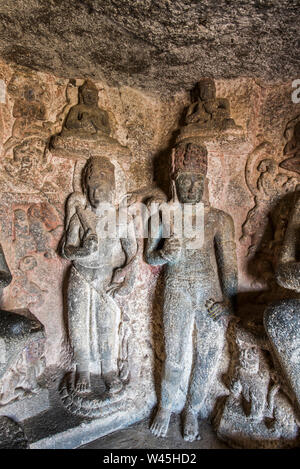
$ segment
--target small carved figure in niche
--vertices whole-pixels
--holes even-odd
[[[216,98],[216,87],[213,79],[208,78],[200,80],[197,84],[194,91],[194,102],[189,107],[187,111],[185,120],[187,125],[194,124],[204,129],[213,129],[224,130],[236,127],[234,120],[230,116],[230,109],[228,99]]]
[[[234,446],[252,448],[279,448],[291,444],[295,445],[297,434],[297,418],[292,408],[289,393],[287,393],[282,378],[273,365],[270,354],[272,347],[266,335],[257,334],[258,327],[252,328],[253,333],[239,325],[234,328],[234,332],[230,342],[234,342],[234,350],[231,356],[234,367],[229,387],[230,395],[226,398],[225,405],[220,407],[221,413],[216,415],[214,423],[216,424],[218,436],[228,441]]]
[[[118,362],[119,339],[118,335],[121,318],[121,311],[113,297],[116,294],[125,295],[129,293],[134,279],[133,275],[128,275],[128,264],[132,266],[136,252],[136,242],[132,223],[128,225],[128,235],[123,237],[117,235],[104,237],[101,228],[106,215],[103,211],[103,204],[113,204],[115,193],[115,167],[107,158],[91,157],[84,168],[83,181],[83,193],[75,192],[68,198],[65,228],[65,235],[62,249],[64,257],[72,261],[68,290],[68,311],[69,333],[76,367],[75,386],[76,391],[80,393],[88,393],[91,389],[91,383],[90,376],[91,372],[102,376],[107,389],[110,393],[115,393],[121,390],[122,383],[119,377]]]
[[[5,170],[12,177],[27,185],[30,185],[30,188],[36,188],[40,189],[43,185],[47,177],[53,168],[50,162],[50,156],[47,152],[46,147],[46,141],[39,137],[31,137],[16,145],[13,150],[13,158],[6,160]]]
[[[266,412],[268,402],[268,398],[270,375],[268,365],[259,346],[259,344],[251,334],[237,329],[236,340],[238,351],[238,357],[234,374],[231,381],[230,390],[236,399],[241,398],[241,404],[244,410],[245,414],[255,420],[262,420]]]
[[[13,75],[7,87],[8,94],[13,98],[14,105],[12,113],[15,119],[12,130],[12,134],[4,144],[5,151],[20,143],[25,138],[35,135],[39,135],[46,138],[50,136],[53,123],[48,121],[48,111],[51,106],[51,96],[50,87],[29,72],[23,73],[19,72]]]
[[[66,118],[61,135],[73,135],[93,138],[100,134],[110,135],[110,128],[108,116],[106,111],[98,107],[98,91],[94,84],[87,80],[79,89],[79,103],[71,108]]]
[[[298,179],[278,171],[278,164],[275,157],[266,157],[268,152],[272,155],[273,148],[266,142],[262,144],[250,154],[247,162],[245,174],[248,187],[254,197],[255,206],[249,210],[247,217],[242,227],[242,233],[241,241],[244,243],[249,243],[248,255],[252,255],[259,244],[264,234],[272,210],[278,202],[280,198],[289,193],[294,191],[298,183]]]
[[[225,212],[211,208],[208,203],[204,207],[204,243],[200,246],[190,245],[191,239],[187,237],[180,238],[174,234],[162,241],[160,225],[157,233],[151,233],[146,248],[146,261],[153,265],[164,265],[165,282],[163,316],[166,356],[162,378],[161,401],[150,430],[157,436],[166,436],[170,418],[185,372],[185,354],[193,337],[194,359],[186,403],[184,427],[184,438],[189,441],[199,438],[198,414],[204,403],[216,374],[222,351],[226,326],[233,310],[233,301],[237,288],[237,265],[235,248],[233,220]],[[206,147],[189,143],[181,143],[176,146],[173,152],[173,173],[174,191],[181,205],[187,204],[194,205],[202,202],[207,169],[207,152]],[[213,320],[216,312],[220,320]]]
[[[300,174],[300,122],[299,117],[295,118],[299,121],[293,126],[293,135],[286,145],[284,149],[284,155],[289,157],[279,164],[283,168],[292,171],[294,171]],[[295,123],[293,121],[288,124],[285,134],[286,136],[290,135],[291,126]]]

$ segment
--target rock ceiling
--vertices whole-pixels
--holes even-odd
[[[299,78],[299,0],[165,0],[5,0],[0,6],[0,56],[6,61],[67,77],[89,77],[96,80],[105,80],[112,85],[128,85],[164,93],[191,87],[200,77],[209,76],[216,78],[232,78],[240,76],[249,76],[270,80]]]

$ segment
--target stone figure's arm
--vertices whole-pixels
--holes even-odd
[[[123,250],[126,256],[126,258],[125,265],[129,265],[133,260],[134,259],[137,252],[137,241],[135,235],[134,226],[132,222],[132,220],[128,225],[127,231],[127,236],[120,239]]]
[[[135,233],[133,221],[130,221],[127,227],[127,236],[120,238],[121,245],[126,257],[125,261],[122,267],[115,270],[113,276],[111,283],[110,290],[113,294],[117,293],[119,295],[124,296],[130,293],[134,285],[136,278],[137,272],[138,256],[137,258],[138,245]]]
[[[72,107],[69,112],[66,118],[64,125],[67,129],[78,129],[82,127],[81,122],[78,117],[78,105],[77,105],[73,107]]]
[[[81,241],[80,236],[80,222],[77,214],[74,214],[71,219],[68,226],[65,234],[65,238],[62,247],[62,253],[65,258],[69,260],[74,260],[84,258],[89,256],[98,249],[98,241],[94,235],[88,230]]]
[[[299,237],[300,231],[300,195],[298,191],[295,196],[296,200],[293,208],[291,212],[289,222],[285,234],[281,252],[279,258],[276,271],[276,277],[277,281],[282,287],[298,291],[300,291],[300,261],[299,257],[300,247],[300,241]]]
[[[163,240],[162,236],[163,230],[163,225],[160,219],[160,223],[152,223],[150,218],[150,224],[151,228],[149,237],[146,241],[145,251],[144,255],[146,262],[152,265],[156,265],[173,264],[179,261],[181,253],[181,245],[180,240],[174,237],[167,238]]]
[[[110,134],[110,130],[108,114],[106,111],[98,109],[97,107],[97,111],[93,116],[92,114],[91,120],[95,128],[100,129],[106,133]]]
[[[215,245],[217,261],[220,275],[220,280],[222,291],[224,296],[224,300],[229,302],[230,306],[233,306],[233,301],[237,293],[238,283],[238,274],[236,250],[236,245],[234,237],[234,224],[232,218],[227,214],[220,212],[220,216],[217,231],[215,237]]]
[[[201,113],[200,111],[202,111],[203,107],[202,103],[199,103],[199,101],[196,102],[190,105],[187,111],[185,119],[188,124],[191,123],[197,122],[198,118]]]
[[[148,231],[148,238],[146,238],[144,254],[144,258],[147,263],[151,265],[163,265],[167,262],[161,256],[158,247],[161,241],[162,232],[162,228],[161,219],[157,224],[157,214],[150,218],[149,222]],[[153,222],[156,217],[155,223]]]

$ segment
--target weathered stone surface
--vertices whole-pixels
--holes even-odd
[[[5,2],[1,7],[1,31],[0,54],[6,61],[68,77],[89,77],[96,80],[106,79],[108,83],[115,85],[126,85],[165,92],[182,88],[191,88],[200,77],[229,78],[249,76],[267,79],[293,79],[298,77],[299,35],[298,0],[286,0],[282,1],[252,0],[246,3],[242,0],[233,2],[205,0],[201,2],[189,0],[165,1],[139,1],[129,0],[121,2],[108,0],[100,2],[92,0],[75,3],[69,0],[63,2],[29,0]]]
[[[145,420],[126,429],[119,431],[80,447],[80,449],[113,449],[117,448],[122,449],[172,449],[176,450],[189,449],[227,449],[228,447],[222,441],[217,440],[212,428],[208,423],[203,421],[199,422],[200,431],[203,436],[201,440],[190,442],[183,440],[181,434],[181,421],[179,415],[172,415],[168,435],[164,438],[157,438],[149,432],[149,420]]]
[[[1,308],[8,310],[29,310],[45,326],[46,340],[45,354],[46,370],[43,376],[46,385],[56,397],[51,396],[51,409],[45,414],[28,419],[25,430],[32,447],[69,447],[76,446],[149,416],[159,396],[162,365],[165,359],[162,318],[163,290],[160,266],[149,266],[143,260],[143,240],[138,240],[138,248],[135,287],[129,295],[118,299],[129,336],[124,342],[124,351],[130,372],[129,388],[118,410],[118,402],[95,403],[92,396],[75,397],[68,382],[59,387],[61,377],[70,366],[66,329],[67,309],[64,301],[68,282],[67,271],[71,263],[60,256],[66,203],[69,194],[82,194],[82,171],[89,157],[106,157],[113,160],[118,196],[128,195],[130,203],[137,200],[166,199],[160,189],[170,196],[169,166],[173,147],[185,142],[176,130],[184,125],[187,113],[197,104],[189,91],[204,76],[189,75],[189,85],[183,84],[184,90],[162,98],[159,94],[127,86],[118,87],[100,79],[93,82],[98,94],[98,104],[94,102],[92,112],[87,108],[83,133],[73,129],[65,133],[65,123],[72,110],[78,110],[80,95],[79,90],[85,79],[65,78],[1,62],[0,77],[3,81],[0,108],[0,173],[1,189],[0,212],[0,236],[14,280],[4,291]],[[193,146],[204,142],[208,152],[207,165],[208,176],[205,191],[211,205],[231,216],[235,226],[235,240],[239,269],[239,284],[236,312],[249,331],[249,317],[262,328],[263,309],[273,300],[291,297],[295,293],[276,284],[275,270],[287,223],[292,192],[299,181],[299,173],[280,165],[295,151],[295,129],[300,113],[300,106],[291,100],[291,82],[269,82],[245,77],[234,79],[219,79],[215,81],[216,95],[211,105],[217,121],[233,119],[239,132],[222,132],[222,125],[202,134],[189,142]],[[211,416],[217,396],[228,396],[230,379],[225,383],[223,376],[231,370],[231,351],[227,340],[218,361],[218,370],[199,414],[200,419]],[[108,113],[110,136],[97,131],[93,138],[86,131],[98,113],[97,109]],[[190,363],[187,363],[184,382],[178,392],[175,412],[181,412],[186,403]],[[275,367],[272,355],[264,373],[272,377]],[[255,430],[243,416],[247,438]],[[225,103],[222,119],[214,105]],[[284,378],[280,383],[284,402],[290,401],[283,390]],[[95,420],[91,423],[85,419],[89,413]],[[97,390],[100,394],[104,388],[102,383]],[[205,113],[210,108],[205,101]],[[57,370],[51,377],[52,366]],[[286,409],[284,403],[277,408]],[[64,401],[72,412],[67,411]]]
[[[276,419],[269,421],[271,422],[253,419],[245,414],[240,404],[234,397],[230,396],[227,403],[218,426],[217,435],[231,446],[236,448],[259,449],[275,449],[293,447],[298,447],[300,441],[297,439],[298,431],[298,426],[295,420],[291,406],[284,397],[278,395],[275,399],[275,405]]]
[[[297,413],[293,401],[286,387],[286,378],[276,370],[275,363],[270,360],[271,345],[262,327],[248,324],[247,328],[235,323],[228,336],[231,352],[230,366],[227,371],[228,375],[227,379],[229,395],[219,401],[214,418],[214,426],[219,437],[234,447],[243,448],[274,448],[297,447],[299,443],[298,432],[298,422]]]
[[[284,373],[293,391],[298,403],[298,412],[300,409],[300,366],[299,362],[300,346],[300,300],[290,300],[279,303],[275,306],[269,308],[265,311],[264,318],[264,322],[266,330],[278,359]]]
[[[18,423],[11,419],[5,416],[0,416],[0,449],[28,449],[28,444],[22,428]]]

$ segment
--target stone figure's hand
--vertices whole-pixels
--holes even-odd
[[[182,248],[182,244],[180,239],[178,238],[173,237],[166,239],[163,247],[160,252],[161,252],[161,256],[170,263],[175,263],[179,261],[181,256]]]
[[[124,282],[125,274],[124,268],[119,268],[115,270],[113,275],[112,284],[120,284]]]
[[[65,245],[63,249],[65,257],[69,260],[75,260],[78,248],[72,245]]]
[[[107,291],[112,297],[114,297],[118,295],[121,296],[125,296],[130,293],[130,290],[128,282],[127,283],[126,278],[123,282],[117,283],[112,283],[109,287]]]
[[[98,247],[98,238],[96,234],[91,232],[91,230],[89,229],[86,234],[83,241],[83,246],[87,251],[90,255],[91,254],[97,251]]]

